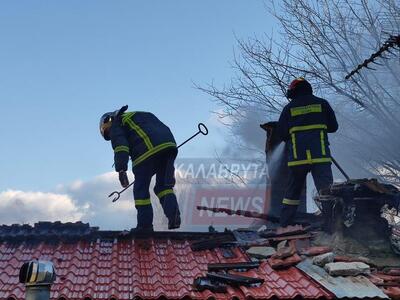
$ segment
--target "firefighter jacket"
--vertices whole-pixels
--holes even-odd
[[[127,112],[118,117],[114,120],[110,129],[110,137],[114,153],[115,171],[127,171],[129,157],[131,157],[133,168],[154,155],[168,149],[176,149],[176,142],[169,128],[154,115],[148,112]]]
[[[278,132],[281,139],[287,143],[288,159],[288,166],[293,166],[306,165],[320,163],[331,163],[331,158],[327,133],[332,133],[337,131],[338,125],[334,112],[327,101],[310,94],[311,95],[302,95],[297,97],[284,107],[278,122]]]

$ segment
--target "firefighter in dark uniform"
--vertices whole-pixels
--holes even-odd
[[[174,229],[179,228],[181,222],[179,209],[176,196],[173,189],[175,184],[174,167],[174,162],[177,155],[177,147],[174,137],[169,128],[158,119],[154,114],[147,112],[126,112],[128,106],[124,106],[119,111],[106,113],[100,118],[100,131],[105,140],[111,140],[112,147],[114,151],[115,170],[119,173],[119,179],[122,186],[127,188],[129,181],[126,172],[127,171],[129,156],[132,160],[132,166],[135,179],[134,186],[134,192],[135,206],[137,210],[137,231],[153,231],[153,211],[150,199],[149,189],[152,177],[156,174],[156,180],[154,191],[159,199],[165,215],[168,219],[168,229]]]
[[[293,224],[297,208],[300,203],[300,196],[306,180],[307,173],[311,172],[318,192],[322,189],[329,187],[333,180],[331,165],[331,158],[327,133],[332,133],[337,131],[338,125],[334,112],[328,102],[321,98],[314,96],[310,83],[303,78],[298,78],[291,82],[287,92],[287,97],[292,100],[285,106],[280,116],[278,124],[278,132],[281,139],[287,143],[287,149],[289,172],[288,186],[283,201],[280,222],[283,227]]]

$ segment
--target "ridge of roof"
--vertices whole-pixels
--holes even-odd
[[[131,231],[107,230],[101,230],[97,227],[90,226],[89,223],[77,222],[72,222],[64,223],[58,221],[54,222],[38,222],[33,225],[25,224],[0,225],[0,242],[16,243],[29,242],[56,242],[60,241],[68,243],[69,242],[73,243],[80,240],[93,241],[98,239],[107,240],[119,239],[121,240],[128,239],[143,238],[143,235],[135,233]],[[196,239],[226,236],[233,236],[231,231],[219,232],[197,232],[175,231],[155,231],[146,235],[145,238],[161,239],[184,240],[191,240]]]

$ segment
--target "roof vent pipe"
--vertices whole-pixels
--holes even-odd
[[[40,261],[34,260],[29,262],[24,263],[20,270],[19,277],[19,281],[25,285],[26,289],[25,300],[50,300],[50,289],[55,280],[56,276],[54,267],[52,263],[47,261]]]

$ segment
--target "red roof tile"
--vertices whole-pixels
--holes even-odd
[[[136,296],[145,299],[165,297],[165,298],[220,299],[245,298],[264,299],[273,297],[288,298],[299,296],[306,298],[332,298],[331,294],[296,268],[292,268],[282,271],[274,271],[266,262],[262,263],[258,270],[250,270],[239,274],[264,278],[266,282],[259,287],[245,287],[235,288],[229,287],[227,294],[215,294],[209,291],[199,292],[194,291],[191,285],[196,277],[205,275],[208,263],[241,262],[250,260],[240,248],[232,249],[237,257],[232,259],[225,259],[220,250],[192,251],[188,240],[155,239],[147,240],[148,245],[143,245],[143,241],[133,240],[123,240],[103,241],[99,240],[92,242],[81,241],[69,244],[62,242],[55,244],[50,244],[42,242],[35,245],[0,243],[0,299],[11,297],[18,299],[24,299],[24,286],[18,283],[18,272],[23,262],[33,259],[48,260],[54,263],[57,274],[57,281],[52,287],[51,299],[58,299],[62,297],[73,300],[88,297],[92,299],[131,299]]]

